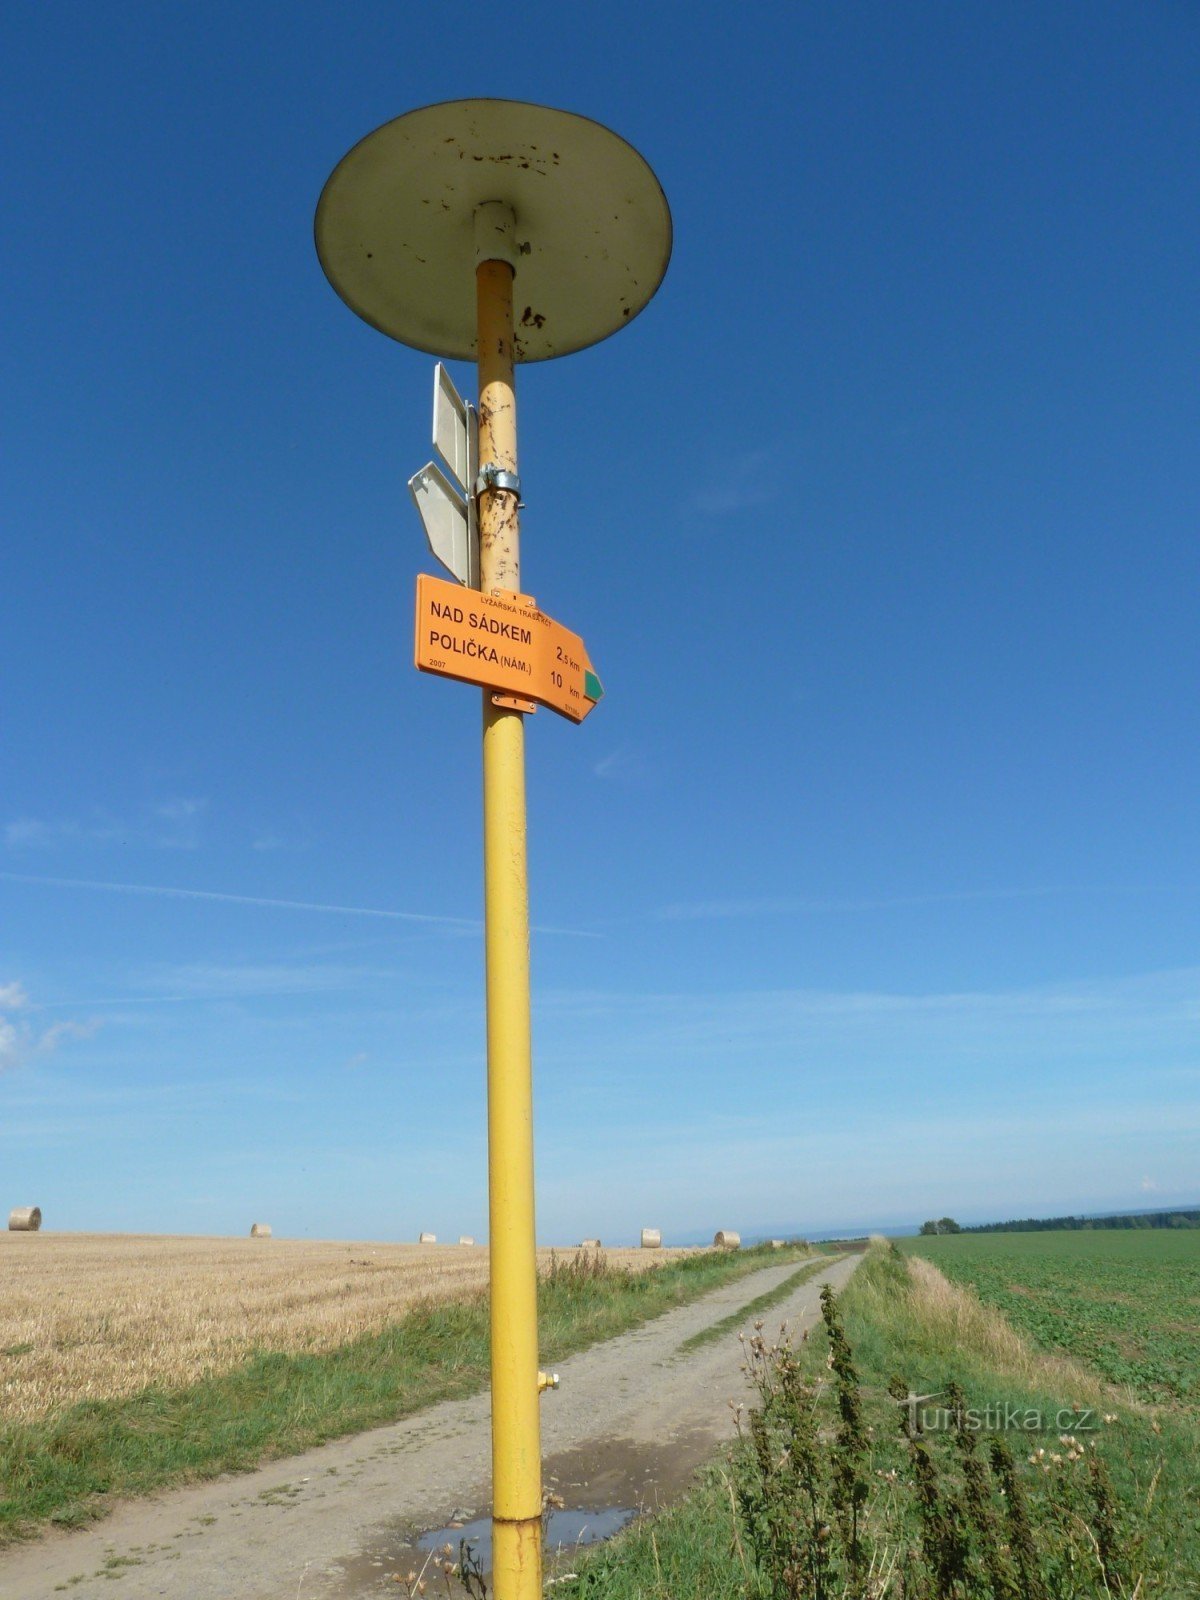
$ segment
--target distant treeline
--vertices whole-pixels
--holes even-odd
[[[966,1227],[960,1231],[969,1233],[1023,1232],[1030,1231],[1125,1229],[1186,1228],[1200,1227],[1200,1209],[1171,1212],[1155,1212],[1096,1217],[1070,1216],[1045,1219],[1023,1219]]]

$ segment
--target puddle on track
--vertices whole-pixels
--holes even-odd
[[[707,1429],[687,1430],[667,1441],[647,1444],[627,1439],[594,1441],[544,1460],[544,1483],[565,1501],[564,1508],[551,1512],[546,1571],[568,1560],[576,1548],[608,1538],[628,1526],[640,1513],[657,1510],[680,1496],[690,1485],[697,1468],[710,1458],[718,1442]],[[444,1525],[427,1530],[414,1528],[411,1520],[397,1520],[385,1526],[369,1548],[339,1561],[339,1600],[353,1600],[372,1595],[405,1593],[397,1579],[425,1570],[426,1580],[437,1579],[441,1591],[441,1561],[458,1560],[460,1541],[468,1539],[486,1575],[490,1560],[490,1515],[485,1484],[468,1507],[448,1508]],[[438,1556],[447,1543],[453,1548],[450,1557]],[[465,1593],[456,1584],[452,1593]]]
[[[637,1507],[620,1507],[593,1510],[569,1509],[552,1510],[546,1520],[546,1560],[611,1537],[629,1525],[638,1514]],[[489,1570],[491,1553],[491,1517],[479,1517],[467,1523],[452,1525],[423,1534],[415,1543],[421,1552],[439,1552],[449,1545],[456,1561],[461,1545],[465,1541],[485,1572]]]

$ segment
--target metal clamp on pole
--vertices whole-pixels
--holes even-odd
[[[521,488],[519,476],[515,473],[502,468],[494,463],[487,463],[481,467],[474,485],[474,492],[477,498],[491,488],[514,493],[518,498],[518,509],[524,509],[524,504],[521,500]]]

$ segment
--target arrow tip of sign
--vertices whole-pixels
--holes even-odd
[[[584,679],[584,694],[587,699],[596,702],[603,698],[605,692],[602,684],[595,672],[589,668],[585,670]]]

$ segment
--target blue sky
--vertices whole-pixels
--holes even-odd
[[[1197,686],[1200,14],[1188,4],[1041,4],[994,8],[922,3],[669,8],[518,6],[491,63],[457,11],[394,4],[23,7],[1,64],[6,229],[0,569],[0,1205],[40,1203],[52,1228],[240,1232],[261,1216],[281,1234],[379,1238],[486,1233],[478,693],[412,669],[413,576],[430,565],[404,482],[427,459],[431,361],[359,323],[328,288],[311,247],[312,213],[327,173],[362,134],[407,108],[487,92],[560,105],[611,125],[655,166],[674,211],[675,255],[657,299],[618,339],[520,374],[523,580],[547,610],[584,636],[608,696],[581,728],[541,711],[528,728],[540,1236],[548,1242],[781,1226],[809,1229],[1196,1201],[1200,1123]]]

